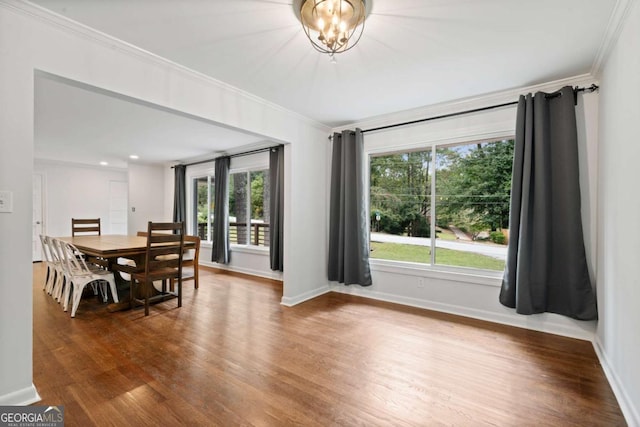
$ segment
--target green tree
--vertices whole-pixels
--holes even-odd
[[[442,205],[437,212],[449,218],[461,220],[463,216],[469,228],[480,230],[484,228],[490,228],[493,232],[499,228],[507,228],[509,216],[509,202],[514,144],[514,140],[505,140],[452,148],[458,152],[458,157],[443,152],[443,157],[447,157],[447,162],[443,162],[443,169],[438,168],[437,179],[438,186],[436,194]],[[438,157],[440,162],[440,150],[438,150]]]
[[[264,174],[263,170],[258,172],[251,172],[251,204],[252,214],[251,218],[256,219],[264,219]]]
[[[372,215],[379,212],[381,219],[379,225],[380,231],[396,234],[405,233],[410,236],[429,237],[430,202],[431,186],[430,181],[431,151],[423,151],[375,157],[371,159],[370,170],[370,198]]]

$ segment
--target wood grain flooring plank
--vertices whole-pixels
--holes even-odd
[[[43,266],[34,263],[34,305],[33,378],[44,405],[64,405],[66,426],[407,426],[625,426],[625,421],[592,347],[588,342],[337,293],[326,294],[294,307],[281,306],[282,286],[279,282],[201,268],[199,290],[185,284],[182,309],[172,300],[153,305],[147,318],[141,309],[109,313],[103,303],[92,294],[83,299],[74,320],[42,288]]]

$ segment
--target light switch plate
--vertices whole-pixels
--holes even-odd
[[[13,192],[9,191],[0,191],[0,213],[9,213],[13,212]]]

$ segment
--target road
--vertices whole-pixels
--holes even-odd
[[[506,260],[507,252],[507,247],[491,244],[486,244],[478,242],[464,242],[436,239],[436,247],[441,248],[475,253],[501,260]],[[371,232],[371,241],[387,243],[395,243],[410,244],[422,246],[431,246],[431,238],[410,237]]]

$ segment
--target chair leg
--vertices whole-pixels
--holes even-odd
[[[130,299],[129,301],[130,305],[130,309],[136,308],[135,307],[135,289],[137,281],[132,277],[131,276],[130,285]]]
[[[113,299],[115,303],[119,303],[119,299],[117,291],[117,288],[114,277],[109,277],[107,281],[110,287]]]
[[[43,290],[47,288],[48,283],[50,279],[51,271],[51,266],[49,265],[47,265],[47,270],[45,280],[43,286]]]
[[[68,308],[69,302],[70,297],[74,299],[74,295],[70,293],[74,284],[69,280],[68,279],[66,286],[65,286],[62,294],[61,301],[63,307],[63,311],[67,312]],[[73,308],[73,304],[72,302],[72,306]]]
[[[177,281],[178,293],[178,307],[182,307],[182,279],[180,278],[179,277]]]
[[[196,264],[194,267],[194,288],[197,289],[199,288],[198,273],[198,267]]]
[[[73,293],[72,291],[73,299],[73,304],[72,306],[71,317],[74,318],[78,307],[81,300],[84,287],[83,286],[75,285],[73,288]]]
[[[144,285],[144,292],[145,298],[144,296],[145,302],[144,306],[145,308],[145,316],[149,316],[149,299],[150,289],[153,285],[151,284],[154,282],[145,282]]]

